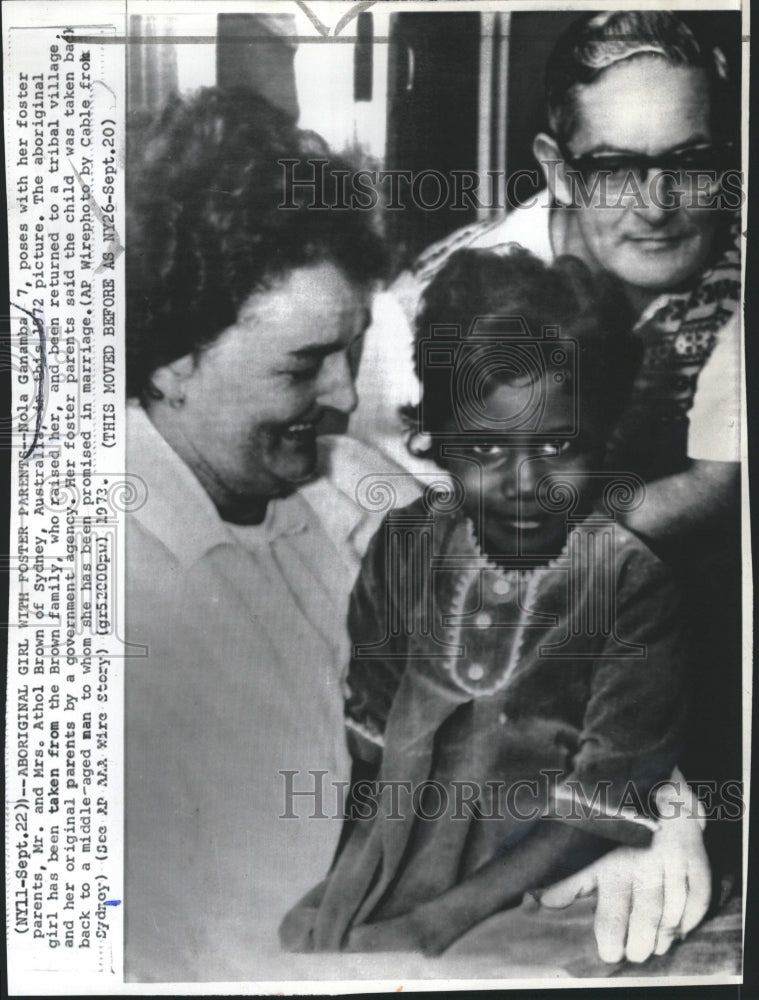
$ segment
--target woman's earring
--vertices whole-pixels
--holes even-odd
[[[179,393],[171,397],[169,401],[170,406],[175,409],[180,409],[184,404],[186,395]]]

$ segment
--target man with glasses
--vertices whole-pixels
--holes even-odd
[[[660,12],[616,12],[582,19],[559,41],[546,72],[550,133],[537,135],[533,149],[546,174],[555,207],[548,212],[547,236],[553,253],[571,253],[619,278],[638,319],[636,327],[644,344],[643,366],[614,461],[637,471],[651,484],[645,502],[630,524],[656,541],[723,512],[731,500],[738,480],[738,344],[737,308],[740,296],[737,227],[731,224],[741,196],[735,188],[735,152],[725,131],[731,125],[724,98],[726,67],[720,50],[704,50],[680,18]],[[704,406],[702,390],[719,405]]]
[[[739,369],[740,236],[738,159],[724,54],[701,44],[684,21],[673,13],[616,11],[581,16],[559,40],[549,60],[546,76],[549,132],[537,135],[533,148],[548,183],[547,197],[511,211],[505,218],[464,229],[426,251],[375,312],[375,328],[368,335],[358,386],[360,405],[351,422],[351,434],[368,439],[403,461],[402,430],[394,410],[414,385],[406,375],[412,354],[407,322],[423,290],[453,253],[463,247],[507,248],[515,241],[547,260],[572,253],[597,270],[610,272],[622,283],[643,349],[640,371],[609,457],[609,468],[637,472],[646,482],[645,502],[627,516],[627,523],[687,576],[696,570],[701,581],[711,575],[714,588],[700,591],[706,685],[697,684],[694,732],[702,745],[704,773],[690,769],[689,777],[740,777],[739,623],[712,599],[719,588],[726,594],[739,583],[740,563],[731,554],[730,522],[738,525],[740,392]],[[673,823],[645,857],[616,852],[544,898],[544,902],[567,903],[577,894],[599,889],[596,931],[602,958],[639,960],[668,949],[675,931],[686,932],[705,914],[709,898],[709,868],[691,822]],[[730,751],[720,760],[719,717],[730,719]],[[421,465],[405,455],[408,468]]]
[[[728,101],[727,67],[722,51],[705,49],[682,19],[670,13],[618,11],[580,17],[560,39],[547,65],[546,84],[550,133],[537,134],[533,148],[547,181],[547,191],[496,221],[469,226],[427,250],[397,282],[394,297],[384,301],[386,323],[378,317],[367,339],[359,383],[360,406],[351,423],[351,432],[381,444],[398,459],[404,458],[395,406],[408,402],[410,354],[408,324],[423,290],[453,252],[463,247],[505,248],[514,241],[547,260],[569,253],[618,277],[625,291],[646,351],[624,436],[614,454],[616,466],[640,472],[649,484],[645,504],[630,516],[630,525],[655,543],[707,523],[731,505],[738,484],[740,239],[740,185],[734,109]]]

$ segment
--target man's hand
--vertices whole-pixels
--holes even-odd
[[[676,768],[672,783],[664,786],[657,793],[657,806],[660,813],[660,827],[648,848],[623,847],[613,851],[585,869],[547,889],[540,896],[541,905],[552,908],[564,908],[576,899],[598,892],[594,926],[599,955],[603,961],[613,963],[626,959],[632,962],[643,962],[652,955],[666,953],[675,938],[685,936],[701,922],[708,908],[711,894],[711,872],[702,837],[705,820],[700,816],[698,802]]]

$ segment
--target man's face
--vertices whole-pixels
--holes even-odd
[[[711,142],[709,115],[710,101],[706,76],[699,68],[674,66],[656,56],[632,58],[609,68],[593,83],[577,89],[577,125],[567,147],[572,156],[616,154],[656,156]],[[719,213],[686,196],[676,208],[661,207],[677,201],[660,196],[658,205],[650,196],[649,186],[652,179],[650,174],[642,184],[643,202],[633,194],[623,199],[623,207],[607,207],[594,202],[588,207],[573,208],[581,241],[581,254],[589,264],[610,271],[628,285],[651,295],[674,289],[695,277],[709,257]]]
[[[189,373],[180,381],[184,403],[174,411],[173,442],[217,504],[245,505],[247,499],[258,501],[284,495],[315,474],[317,423],[330,408],[349,414],[357,403],[354,386],[361,338],[369,320],[368,291],[355,287],[335,265],[325,262],[292,271],[269,290],[253,294],[241,307],[236,324],[227,329],[196,359],[183,359]]]

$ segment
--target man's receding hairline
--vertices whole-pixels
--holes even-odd
[[[596,85],[602,82],[606,73],[624,65],[633,60],[649,57],[656,60],[673,69],[700,74],[705,91],[704,98],[704,103],[709,120],[712,112],[712,93],[708,73],[705,67],[682,62],[677,62],[653,52],[649,53],[640,51],[620,59],[600,70],[593,80],[585,82],[577,82],[568,90],[568,96],[575,96],[575,107],[570,119],[572,126],[562,141],[569,142],[576,134],[580,125],[579,119],[582,113],[582,105],[576,99],[583,93],[588,91]],[[552,129],[555,130],[552,122]]]
[[[664,11],[606,10],[579,18],[558,40],[549,58],[546,70],[546,93],[549,124],[554,136],[566,143],[574,133],[577,95],[584,89],[601,79],[607,70],[644,56],[659,58],[671,66],[700,70],[703,74],[709,92],[706,98],[708,113],[713,113],[716,83],[727,79],[727,64],[721,49],[699,36],[680,12]]]

